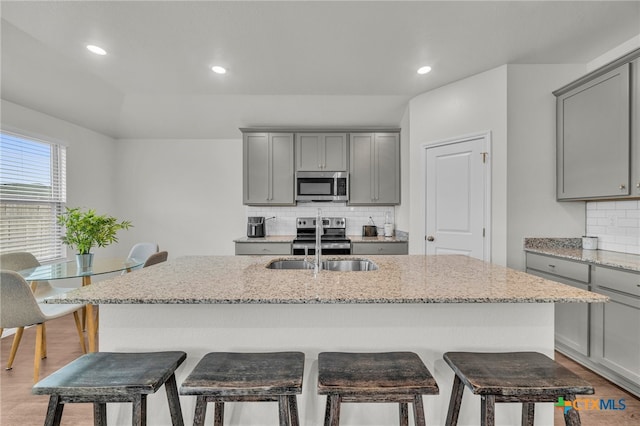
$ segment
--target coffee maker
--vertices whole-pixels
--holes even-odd
[[[252,238],[260,238],[265,237],[265,217],[248,217],[247,230],[247,237]]]

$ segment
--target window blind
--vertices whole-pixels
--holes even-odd
[[[63,212],[66,199],[66,148],[61,145],[2,131],[0,135],[0,252],[26,251],[31,253],[41,262],[58,259],[65,257],[65,250],[60,241],[62,229],[57,223],[57,215]]]

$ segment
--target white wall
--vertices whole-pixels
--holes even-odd
[[[579,237],[583,235],[585,223],[584,212],[584,202],[556,202],[556,175],[555,98],[552,91],[581,76],[585,71],[584,65],[508,65],[507,103],[508,107],[507,202],[507,266],[519,269],[524,269],[523,238],[528,237]]]
[[[506,263],[507,219],[506,179],[507,173],[507,66],[502,66],[494,69],[417,96],[410,101],[410,195],[411,201],[409,250],[411,254],[424,254],[424,195],[422,153],[422,144],[428,144],[469,134],[491,131],[493,152],[492,167],[492,262],[503,265]]]
[[[242,143],[241,139],[212,140],[119,140],[116,145],[116,167],[117,207],[119,215],[132,221],[135,226],[121,236],[121,242],[128,246],[139,241],[157,241],[161,249],[169,251],[170,258],[186,255],[226,255],[234,253],[233,240],[246,234],[246,221],[245,208],[242,204]]]
[[[58,142],[67,146],[67,206],[72,207],[95,208],[99,213],[116,215],[115,206],[115,189],[113,178],[115,168],[114,155],[114,139],[87,129],[10,102],[2,100],[1,105],[2,110],[1,119],[2,127],[25,135]],[[103,248],[96,248],[92,250],[98,255],[115,255],[122,253],[126,255],[130,247],[121,248],[121,244]],[[74,255],[73,250],[68,249],[67,254],[71,259]],[[120,236],[128,231],[121,231]]]

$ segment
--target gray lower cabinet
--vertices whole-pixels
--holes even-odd
[[[589,356],[589,331],[590,305],[585,303],[557,303],[555,307],[555,346],[565,352]],[[539,254],[527,253],[526,264],[528,273],[589,291],[589,265],[584,263],[569,261]]]
[[[350,198],[349,205],[394,205],[400,203],[400,144],[399,133],[350,133],[350,139],[349,143],[350,151],[349,159],[350,163]]]
[[[296,133],[296,171],[348,171],[347,152],[348,141],[346,133]]]
[[[541,254],[526,252],[526,269],[528,273],[576,287],[606,295],[611,299],[609,303],[584,304],[578,303],[556,304],[555,333],[556,349],[561,352],[636,395],[640,397],[640,273],[554,257]]]
[[[408,255],[408,242],[404,241],[400,241],[398,242],[382,242],[378,243],[364,242],[352,242],[352,255]]]
[[[295,205],[294,188],[294,133],[243,133],[243,204],[248,205]]]
[[[280,242],[276,243],[272,242],[267,243],[257,242],[235,242],[235,255],[291,255],[291,243],[285,242]]]
[[[611,371],[625,378],[640,387],[640,273],[635,273],[598,266],[593,266],[593,291],[610,296],[610,302],[605,304],[598,304],[593,306],[592,331],[593,338],[592,347],[593,351],[592,356],[600,364]]]

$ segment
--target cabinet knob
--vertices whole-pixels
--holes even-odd
[[[432,242],[436,239],[432,236],[428,236],[427,239],[427,241]]]
[[[620,190],[624,190],[626,189],[626,185],[625,184],[621,184],[619,187]]]
[[[636,188],[640,189],[640,183],[639,181],[636,185]]]

